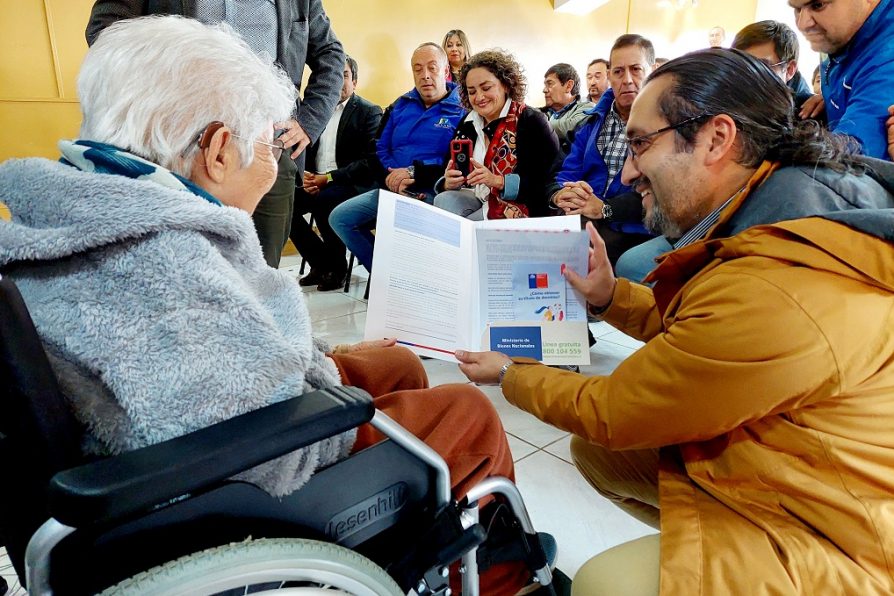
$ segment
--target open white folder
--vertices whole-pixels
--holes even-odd
[[[548,364],[590,364],[585,299],[566,282],[563,272],[566,266],[583,275],[587,272],[588,240],[577,216],[492,220],[475,222],[415,200],[382,190],[379,197],[374,260],[365,332],[366,339],[393,337],[418,354],[455,362],[455,349],[475,351],[497,350],[512,356],[529,356]]]

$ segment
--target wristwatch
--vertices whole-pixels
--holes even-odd
[[[409,177],[415,179],[415,165],[411,165],[406,168],[408,173]]]
[[[601,213],[602,215],[602,219],[607,220],[611,218],[613,214],[612,209],[610,205],[603,201]]]
[[[499,371],[498,380],[499,385],[502,386],[503,381],[504,377],[510,366],[512,366],[514,363],[510,361],[503,365]]]

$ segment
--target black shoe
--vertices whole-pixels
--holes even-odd
[[[326,273],[321,276],[319,285],[317,285],[317,291],[330,291],[342,288],[344,284],[346,273]]]
[[[324,275],[320,273],[314,269],[310,269],[312,270],[305,276],[299,280],[299,285],[303,287],[314,286],[320,284],[323,280]]]

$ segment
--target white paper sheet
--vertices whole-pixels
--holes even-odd
[[[571,216],[474,222],[418,201],[380,190],[374,261],[365,333],[367,339],[394,337],[418,354],[451,361],[456,349],[476,350],[488,349],[490,325],[538,328],[533,333],[543,341],[543,361],[564,364],[590,362],[586,342],[586,305],[561,276],[561,266],[566,264],[581,272],[586,270],[586,240],[581,234],[579,216]],[[513,270],[532,266],[549,279],[554,291],[549,294],[550,304],[536,304],[534,310],[541,309],[536,317],[520,317],[515,314],[521,299],[537,295],[513,286]],[[575,345],[575,350],[559,347]]]

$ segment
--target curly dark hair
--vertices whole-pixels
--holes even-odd
[[[496,77],[506,88],[509,99],[519,102],[523,102],[525,96],[527,83],[523,68],[511,54],[505,51],[495,49],[482,51],[471,56],[463,66],[460,74],[459,87],[461,102],[466,109],[471,110],[472,106],[469,101],[465,83],[466,77],[469,71],[474,68],[484,68]]]

